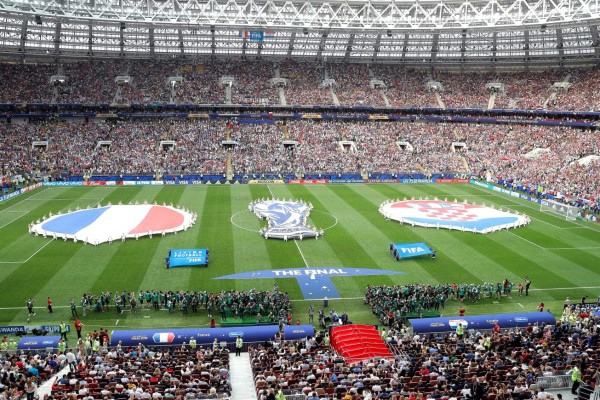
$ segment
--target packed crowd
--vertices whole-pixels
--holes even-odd
[[[349,364],[339,358],[329,345],[329,339],[324,333],[298,342],[272,342],[267,345],[251,347],[249,351],[259,400],[272,399],[276,393],[304,392],[310,400],[329,399],[368,400],[375,399],[513,399],[517,400],[535,399],[542,400],[553,399],[538,383],[538,378],[568,373],[576,365],[582,373],[582,383],[592,383],[598,372],[600,349],[598,339],[598,317],[591,314],[574,314],[570,321],[558,323],[555,327],[531,324],[525,328],[484,332],[469,329],[463,337],[455,333],[444,336],[408,334],[403,326],[382,331],[382,337],[396,356],[394,360],[381,359]]]
[[[149,348],[142,345],[135,347],[125,347],[120,344],[110,349],[107,344],[100,346],[93,344],[95,348],[90,351],[84,340],[80,340],[75,348],[66,350],[54,356],[43,354],[34,356],[44,361],[48,368],[47,374],[56,374],[63,367],[69,366],[70,372],[57,375],[53,384],[51,395],[53,399],[71,399],[76,398],[97,399],[191,399],[216,398],[229,395],[231,391],[229,372],[229,355],[227,349],[222,349],[219,345],[207,347],[193,345],[182,347],[165,347]]]
[[[435,285],[417,284],[398,286],[367,286],[364,301],[384,325],[397,329],[402,327],[408,316],[415,317],[423,316],[425,311],[440,311],[444,309],[447,300],[456,300],[459,304],[470,303],[476,303],[485,298],[499,300],[505,296],[510,296],[514,289],[516,296],[528,295],[529,287],[526,280],[515,284],[506,279],[501,282],[476,284],[458,283],[452,283]]]
[[[547,107],[551,109],[570,110],[595,111],[600,108],[600,98],[597,89],[600,84],[600,74],[598,70],[576,70],[571,73],[569,81],[572,86],[566,91],[562,90],[558,92],[556,99]]]
[[[118,102],[127,104],[132,103],[148,104],[151,103],[170,103],[170,88],[166,78],[177,75],[178,69],[182,62],[177,60],[160,61],[148,60],[135,60],[128,63],[127,75],[131,77],[130,84],[121,84],[121,98]]]
[[[117,175],[147,175],[156,176],[192,174],[219,174],[225,176],[229,157],[232,172],[237,175],[256,173],[298,174],[319,173],[391,174],[416,173],[456,173],[505,180],[519,186],[544,189],[557,195],[592,200],[600,199],[600,172],[597,160],[579,161],[585,157],[600,155],[600,146],[595,131],[534,125],[494,125],[352,121],[348,122],[301,120],[274,123],[270,120],[260,124],[201,119],[173,120],[148,119],[143,121],[30,123],[0,124],[0,158],[4,176],[48,177],[58,179],[64,176]],[[228,138],[238,144],[231,147],[222,146],[221,142]],[[296,145],[284,147],[283,140],[296,141]],[[48,145],[33,146],[33,141],[48,141]],[[162,147],[161,142],[172,143]]]
[[[166,310],[170,313],[181,312],[185,315],[189,313],[206,312],[209,319],[219,314],[224,322],[228,317],[239,318],[255,318],[259,321],[275,323],[282,321],[287,324],[291,309],[289,294],[280,292],[276,286],[273,291],[223,291],[216,293],[201,291],[141,290],[137,293],[125,291],[112,293],[107,291],[99,294],[87,293],[83,294],[80,301],[82,315],[86,316],[90,312],[102,312],[114,310],[119,314],[125,310],[130,310],[133,314],[144,308],[151,308],[155,310]],[[71,307],[74,317],[78,315],[77,303],[72,299]]]
[[[50,79],[52,75],[56,75],[57,71],[56,66],[48,64],[39,65],[35,64],[0,63],[0,81],[3,82],[3,87],[0,93],[0,103],[46,102],[50,103],[52,99],[52,92],[50,84]]]
[[[429,73],[424,71],[418,71],[393,65],[374,65],[372,68],[375,78],[383,81],[386,86],[385,93],[387,93],[388,99],[393,107],[440,107],[435,95],[426,87],[426,83],[432,79]]]
[[[37,103],[54,101],[58,103],[136,103],[147,104],[172,102],[186,104],[226,104],[225,90],[221,83],[221,77],[233,76],[231,103],[237,104],[280,105],[279,91],[271,85],[271,79],[278,75],[289,80],[284,92],[288,105],[334,105],[332,89],[341,105],[362,106],[385,106],[384,94],[393,107],[419,107],[488,108],[491,96],[485,85],[492,82],[504,84],[504,89],[495,94],[494,107],[512,109],[548,109],[586,111],[599,110],[600,71],[588,69],[575,69],[563,72],[553,70],[533,72],[454,72],[414,70],[395,65],[378,65],[335,63],[324,64],[286,60],[276,64],[271,61],[250,61],[237,58],[189,60],[174,58],[162,60],[99,60],[73,62],[65,61],[56,64],[14,63],[0,63],[0,78],[7,83],[0,97],[0,103]],[[371,79],[382,80],[386,86],[382,93],[369,87]],[[563,81],[571,83],[569,90],[560,89],[553,96],[553,83]],[[52,75],[64,76],[67,81],[56,83],[57,97],[50,81]],[[441,82],[441,87],[437,94],[426,86],[429,81]],[[332,88],[322,86],[323,79],[335,79],[336,85]],[[116,76],[130,76],[130,83],[117,84]],[[183,81],[170,86],[168,77],[182,77]]]
[[[356,363],[348,363],[336,354],[325,331],[299,341],[285,341],[278,335],[263,344],[252,344],[248,347],[258,400],[276,399],[278,395],[302,392],[312,400],[335,399],[360,400],[395,399],[478,399],[551,400],[540,385],[544,377],[566,374],[576,367],[581,371],[582,384],[591,384],[597,378],[600,359],[598,303],[574,302],[566,298],[562,317],[556,326],[529,324],[526,328],[496,329],[485,333],[471,328],[461,335],[458,331],[444,336],[409,334],[402,323],[382,330],[382,338],[393,351],[394,359],[369,359]],[[183,346],[150,348],[141,345],[134,347],[108,347],[107,335],[92,334],[54,355],[3,352],[0,375],[1,393],[6,400],[16,398],[26,391],[31,382],[41,382],[55,375],[61,368],[69,366],[70,372],[58,375],[51,390],[55,399],[87,398],[143,398],[168,398],[181,399],[212,398],[230,393],[229,354],[216,343],[211,347],[203,347],[191,342]],[[409,298],[411,293],[432,291],[459,300],[469,292],[468,285],[411,286],[386,288],[367,287],[367,297],[385,288],[390,295]],[[252,292],[232,293],[247,302]],[[505,281],[501,290],[510,290]]]
[[[518,72],[509,74],[503,74],[494,79],[499,82],[504,83],[506,91],[497,93],[495,101],[494,108],[507,109],[543,109],[546,101],[550,96],[552,92],[551,87],[555,82],[560,81],[564,78],[561,74],[551,71],[546,71],[543,73],[530,74],[522,72]],[[569,109],[549,105],[548,109]]]
[[[59,366],[56,357],[52,357],[48,355],[29,354],[25,353],[17,354],[15,350],[8,352],[4,350],[0,352],[0,359],[2,362],[0,368],[0,399],[5,400],[15,400],[23,398],[26,393],[34,393],[37,386],[41,383],[46,381],[56,373]]]
[[[548,190],[578,198],[600,198],[600,188],[598,181],[600,174],[595,162],[581,164],[577,161],[587,156],[600,154],[600,147],[594,131],[584,131],[557,127],[551,128],[531,125],[526,127],[472,126],[462,130],[469,148],[467,158],[472,174],[483,175],[484,171],[490,171],[494,177],[514,182],[523,186],[536,187],[537,185]]]
[[[336,80],[336,85],[335,92],[341,105],[360,106],[370,106],[385,107],[385,103],[383,97],[379,91],[370,87],[369,67],[364,64],[347,65],[349,64],[332,64],[328,66],[330,77]]]
[[[493,73],[470,73],[463,76],[456,73],[451,73],[437,72],[434,77],[434,81],[440,81],[443,85],[443,89],[441,96],[446,107],[451,108],[463,108],[467,107],[482,108],[488,108],[488,103],[490,96],[484,85],[489,82],[495,81]]]
[[[325,105],[333,105],[333,100],[329,87],[321,87],[321,83],[325,78],[325,70],[318,64],[306,62],[299,62],[291,60],[286,60],[279,65],[281,77],[287,79],[287,85],[285,89],[285,94],[288,105],[316,104]]]
[[[57,180],[62,176],[77,175],[81,176],[100,175],[180,174],[225,173],[227,153],[222,151],[220,143],[225,139],[225,126],[220,124],[184,122],[172,124],[168,121],[158,120],[145,120],[147,121],[114,123],[110,122],[79,123],[69,122],[53,123],[7,124],[0,125],[1,148],[2,152],[0,158],[4,167],[3,175],[47,176]],[[161,141],[173,141],[176,145],[165,147],[160,145]],[[48,141],[47,145],[32,146],[34,141]]]
[[[57,103],[75,103],[88,104],[109,103],[113,102],[117,89],[116,77],[126,75],[127,73],[127,66],[125,62],[121,60],[101,61],[103,60],[95,60],[90,62],[70,63],[62,65],[62,75],[66,77],[66,81],[58,86],[58,94]]]

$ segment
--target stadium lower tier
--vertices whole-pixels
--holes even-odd
[[[4,189],[32,180],[111,182],[163,180],[165,184],[245,181],[252,184],[255,179],[295,183],[323,183],[330,180],[344,182],[414,180],[474,175],[489,181],[529,188],[536,192],[591,201],[600,199],[600,146],[595,131],[579,130],[559,126],[450,124],[377,121],[351,121],[347,122],[308,120],[290,121],[283,125],[267,119],[264,123],[227,122],[216,120],[189,120],[176,122],[157,120],[108,122],[104,119],[89,122],[35,123],[13,123],[0,126],[0,161],[4,166],[2,177]]]

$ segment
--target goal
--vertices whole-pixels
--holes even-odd
[[[540,203],[540,211],[548,212],[559,215],[563,217],[567,220],[575,221],[579,210],[577,207],[561,203],[556,201],[550,200],[542,199]]]

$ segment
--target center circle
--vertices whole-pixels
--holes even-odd
[[[235,226],[241,229],[252,232],[260,233],[259,229],[252,229],[244,225],[254,223],[249,221],[244,221],[245,215],[251,215],[254,220],[258,218],[249,210],[245,210],[233,214],[230,219],[231,223]],[[330,216],[332,218],[332,222],[329,226],[321,228],[322,227],[318,227],[318,229],[323,229],[323,231],[329,230],[337,225],[338,221],[334,215],[330,213],[314,209],[310,213],[318,213]]]

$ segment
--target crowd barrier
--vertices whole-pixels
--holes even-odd
[[[561,389],[570,387],[572,384],[571,375],[553,375],[551,376],[546,376],[538,377],[536,383],[539,389],[543,388],[544,389]]]

